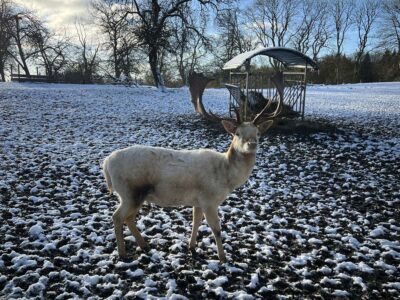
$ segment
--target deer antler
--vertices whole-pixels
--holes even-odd
[[[205,118],[215,122],[219,122],[224,120],[233,122],[239,124],[241,124],[242,121],[240,117],[240,114],[236,107],[234,108],[236,116],[236,119],[232,118],[225,118],[213,113],[210,109],[207,113],[203,103],[202,96],[207,83],[215,79],[205,77],[204,75],[193,72],[189,76],[188,81],[189,79],[189,88],[191,96],[191,99],[196,111],[205,117]]]
[[[236,119],[232,118],[227,118],[221,117],[215,114],[210,110],[209,111],[205,116],[209,118],[211,117],[213,120],[217,121],[221,121],[225,120],[226,121],[230,121],[235,123],[239,125],[239,124],[243,123],[242,122],[239,111],[238,111],[237,107],[232,108],[234,109],[236,117]]]
[[[270,113],[265,113],[272,103],[272,100],[269,101],[262,110],[261,112],[256,115],[252,122],[256,125],[260,123],[262,122],[260,121],[270,120],[275,118],[281,113],[283,106],[283,87],[284,89],[283,80],[283,73],[281,72],[277,72],[272,78],[271,76],[271,81],[276,85],[277,91],[279,95],[278,99],[277,106],[274,112]]]

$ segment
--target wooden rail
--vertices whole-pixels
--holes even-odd
[[[44,75],[30,75],[30,76],[23,74],[11,74],[11,81],[20,82],[44,82],[51,83],[58,82],[62,82],[62,80],[58,80],[54,78],[49,78],[48,76]]]
[[[30,76],[23,74],[11,74],[11,81],[26,82],[47,82],[49,81],[47,76],[41,75],[30,75]]]

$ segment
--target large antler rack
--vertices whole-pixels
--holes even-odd
[[[224,120],[233,122],[239,125],[240,124],[243,122],[241,118],[239,110],[235,107],[233,108],[236,116],[236,119],[232,118],[227,118],[221,117],[215,114],[209,110],[209,114],[214,118],[214,120],[218,121],[222,121]]]
[[[261,112],[257,114],[254,118],[252,122],[257,125],[267,120],[272,120],[278,117],[282,111],[283,107],[283,91],[284,87],[283,78],[283,74],[282,72],[278,72],[273,76],[271,77],[271,81],[275,84],[277,91],[278,95],[277,104],[275,111],[268,113],[267,112],[271,106],[273,102],[273,101],[270,100],[261,111]]]
[[[196,111],[202,115],[207,119],[212,121],[219,122],[225,120],[234,122],[240,125],[243,121],[240,114],[240,113],[235,106],[234,109],[236,115],[236,119],[230,118],[225,118],[217,115],[210,110],[207,112],[203,104],[202,97],[204,90],[208,83],[215,79],[204,77],[206,76],[194,72],[190,74],[188,79],[192,102],[194,106]],[[267,113],[273,102],[274,101],[269,101],[259,114],[255,116],[252,122],[256,125],[263,122],[263,121],[275,119],[281,112],[283,107],[283,90],[284,86],[283,81],[283,72],[278,72],[273,76],[271,77],[271,81],[276,85],[278,96],[277,106],[274,112],[270,113]]]
[[[239,124],[241,123],[240,113],[235,108],[236,119],[230,118],[225,118],[217,115],[210,110],[209,109],[208,113],[204,106],[202,98],[204,90],[209,82],[215,79],[210,78],[203,76],[205,75],[198,73],[194,72],[189,74],[188,80],[190,93],[191,93],[191,99],[196,111],[207,119],[215,122],[219,122],[223,120],[233,121]]]

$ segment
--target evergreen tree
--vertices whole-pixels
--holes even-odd
[[[374,80],[374,75],[373,73],[371,59],[369,53],[367,53],[362,60],[360,66],[360,75],[359,73],[360,81],[363,82],[373,82]]]

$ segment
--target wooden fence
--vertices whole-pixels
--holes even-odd
[[[30,76],[23,74],[11,74],[11,81],[24,82],[55,82],[51,80],[46,76],[44,75],[30,75]]]
[[[45,75],[40,75],[37,67],[36,71],[37,75],[31,75],[33,74],[28,75],[20,73],[20,68],[18,64],[18,73],[13,73],[13,69],[11,65],[11,81],[22,82],[38,82],[57,83],[65,82],[62,78],[52,77]]]

